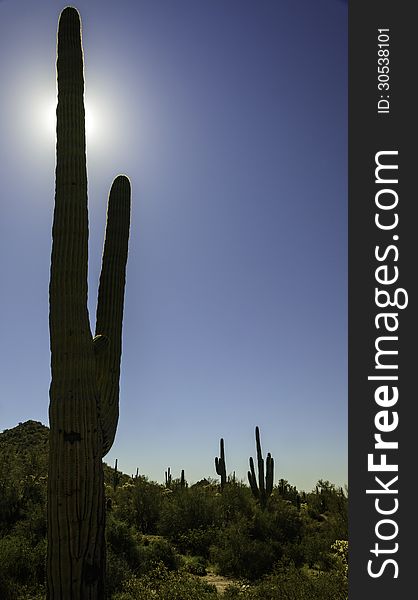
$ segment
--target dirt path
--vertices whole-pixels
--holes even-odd
[[[211,572],[207,572],[207,574],[201,578],[208,583],[216,586],[218,594],[223,594],[227,586],[234,584],[239,585],[239,582]]]

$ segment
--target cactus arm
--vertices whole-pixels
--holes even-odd
[[[101,337],[106,337],[108,341],[106,350],[96,353],[96,362],[100,401],[100,420],[103,438],[103,456],[109,451],[113,443],[116,432],[119,413],[119,386],[122,343],[122,330],[124,295],[130,221],[130,196],[131,192],[129,179],[124,176],[117,176],[112,185],[108,202],[106,230],[99,287],[96,318],[96,331],[95,340]]]
[[[274,460],[271,455],[270,453],[267,454],[266,465],[266,493],[267,497],[271,495],[273,489],[274,473]]]
[[[253,458],[251,456],[249,460],[250,467],[250,471],[248,471],[248,477],[251,489],[254,496],[257,500],[259,497],[259,489],[257,485],[257,481],[255,473],[254,464]]]
[[[257,425],[255,432],[256,438],[257,465],[258,464],[259,485],[259,489],[261,497],[265,496],[265,491],[264,468],[264,461],[262,457],[262,452],[260,438],[259,429]]]

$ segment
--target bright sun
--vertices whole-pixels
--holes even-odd
[[[48,137],[55,139],[56,132],[56,100],[48,104],[45,108],[44,115],[44,124]],[[90,103],[85,102],[85,115],[86,137],[87,144],[94,139],[95,129],[95,112],[89,104]]]
[[[30,98],[24,96],[25,101],[21,106],[22,120],[15,125],[19,130],[19,138],[23,140],[22,145],[34,158],[41,155],[40,150],[47,152],[51,158],[55,150],[56,138],[56,111],[57,99],[55,90],[37,89],[35,86]],[[113,100],[96,91],[90,91],[85,96],[86,130],[86,144],[87,154],[101,157],[106,154],[110,143],[113,149],[119,143],[122,117],[119,119],[117,128],[114,119]],[[32,152],[35,147],[37,152]]]
[[[94,138],[95,128],[95,111],[93,110],[92,109],[90,105],[86,103],[85,110],[85,119],[86,135],[87,141],[92,141],[90,140]]]

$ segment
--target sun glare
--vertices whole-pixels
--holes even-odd
[[[86,138],[88,142],[92,141],[94,139],[95,127],[95,114],[91,107],[86,102],[85,111],[85,122],[86,134]]]
[[[54,139],[56,134],[56,102],[52,101],[45,106],[44,109],[43,119],[42,119],[46,134],[50,139]],[[87,143],[94,141],[95,127],[95,112],[90,105],[86,103],[85,108],[85,116],[86,138]]]
[[[46,136],[50,139],[55,136],[56,120],[56,114],[55,112],[56,108],[54,100],[44,105],[42,112],[42,123],[45,130]]]
[[[30,97],[23,95],[18,98],[14,105],[14,109],[22,115],[22,119],[12,125],[15,127],[22,151],[29,154],[32,160],[41,160],[48,155],[50,159],[55,153],[56,139],[56,114],[57,98],[55,89],[42,89],[34,84]],[[93,157],[100,160],[105,154],[106,157],[110,144],[114,150],[120,142],[121,123],[123,124],[123,118],[119,117],[116,127],[114,116],[115,112],[113,107],[116,101],[96,91],[89,91],[85,96],[86,149],[88,158]]]

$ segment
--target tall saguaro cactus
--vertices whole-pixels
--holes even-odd
[[[171,470],[169,466],[166,472],[165,470],[165,484],[167,488],[170,488],[171,486],[172,479]]]
[[[271,494],[273,489],[274,469],[274,460],[269,452],[267,455],[266,460],[266,474],[264,477],[264,461],[261,448],[259,428],[257,426],[255,431],[256,441],[257,460],[258,472],[258,486],[255,473],[254,462],[251,456],[249,460],[250,468],[248,472],[248,478],[253,496],[259,501],[260,505],[263,509],[266,507],[268,498]]]
[[[227,478],[226,471],[225,455],[224,448],[224,441],[222,437],[220,440],[220,457],[215,457],[215,468],[216,472],[221,478],[221,492],[225,488]]]
[[[108,202],[106,231],[99,290],[95,338],[91,332],[87,304],[88,229],[83,59],[80,18],[76,9],[67,6],[60,15],[57,40],[57,67],[58,89],[55,204],[53,224],[50,284],[50,313],[51,379],[49,412],[50,426],[50,441],[48,491],[48,538],[47,579],[49,600],[104,599],[105,550],[104,539],[105,514],[102,458],[111,447],[117,427],[123,307],[130,215],[130,182],[125,176],[117,176],[112,185]]]

